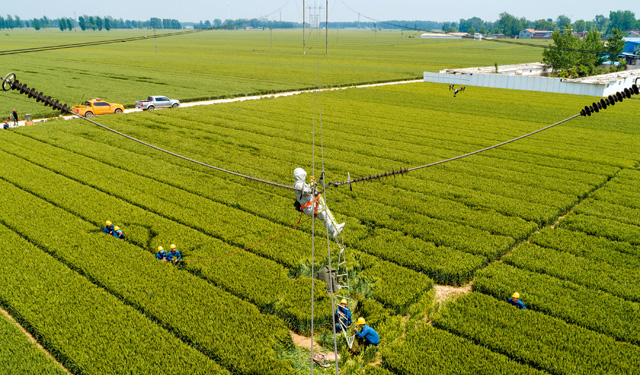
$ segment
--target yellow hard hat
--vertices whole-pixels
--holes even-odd
[[[514,292],[512,296],[512,298],[516,298],[519,299],[520,297],[519,293],[518,292]]]
[[[363,317],[359,317],[357,321],[357,324],[359,325],[363,324],[366,324],[366,322],[364,318]]]
[[[107,227],[108,226],[112,225],[112,222],[108,220],[106,222]]]
[[[345,299],[343,299],[339,302],[342,304],[347,304],[347,300]]]
[[[170,247],[172,249],[176,249],[176,245],[175,244],[171,244]]]
[[[159,246],[158,249],[158,251],[162,251],[165,249],[161,246]]]
[[[116,231],[120,230],[121,229],[117,226],[115,226],[114,229]]]

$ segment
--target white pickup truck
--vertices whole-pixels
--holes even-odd
[[[141,101],[136,101],[135,107],[139,109],[146,110],[153,110],[157,108],[175,108],[179,106],[180,102],[174,99],[170,99],[164,96],[148,96],[147,100]]]

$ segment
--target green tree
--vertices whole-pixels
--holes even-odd
[[[471,27],[467,29],[467,33],[470,35],[474,35],[476,32],[475,28],[473,27]]]
[[[66,20],[64,18],[60,18],[58,21],[58,26],[61,31],[64,31],[66,29],[67,25]]]
[[[596,15],[594,19],[594,23],[595,22],[598,29],[603,31],[608,29],[608,27],[609,19],[606,17],[602,15]]]
[[[154,29],[162,29],[162,20],[158,18],[151,18],[150,21],[150,27]]]
[[[66,20],[67,24],[67,29],[71,31],[72,30],[74,29],[74,23],[72,19],[71,18],[67,18]]]
[[[534,26],[535,30],[540,30],[551,31],[556,29],[555,24],[551,21],[543,19],[542,19],[535,21]]]
[[[623,11],[611,11],[609,17],[609,30],[617,29],[623,31],[627,31],[633,29],[636,23],[635,14],[630,11]]]
[[[41,29],[40,22],[39,20],[34,18],[32,22],[32,24],[35,30],[39,30]]]
[[[606,51],[612,61],[616,59],[619,54],[624,50],[625,45],[625,41],[623,40],[624,34],[619,29],[613,28],[611,36],[607,38],[607,42]]]
[[[78,19],[79,26],[83,32],[84,31],[85,31],[87,27],[86,21],[84,16],[80,16]]]
[[[600,34],[597,29],[588,32],[580,43],[580,49],[586,51],[591,51],[580,53],[576,64],[579,68],[579,72],[581,76],[585,76],[592,75],[603,60],[604,43],[600,40]]]
[[[583,20],[576,20],[573,26],[574,31],[579,32],[587,31],[586,24],[587,23]]]
[[[571,25],[571,21],[570,18],[565,15],[560,15],[556,20],[556,22],[555,22],[558,28],[564,28]]]
[[[103,28],[103,19],[101,17],[97,16],[95,18],[95,24],[98,30],[101,31]]]
[[[545,48],[543,52],[543,62],[547,65],[552,66],[554,70],[558,71],[568,69],[573,66],[574,66],[579,57],[577,52],[575,50],[577,49],[579,40],[570,33],[571,28],[562,33],[557,30],[553,32],[552,36],[553,42],[550,48]]]
[[[104,26],[105,30],[110,31],[111,27],[111,22],[109,18],[107,17],[105,17],[104,20]]]

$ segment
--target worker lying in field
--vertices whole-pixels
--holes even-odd
[[[520,298],[520,296],[518,292],[514,292],[512,296],[507,302],[513,305],[519,309],[523,309],[526,310],[527,308],[524,304],[519,298]]]
[[[364,349],[371,345],[376,347],[380,341],[379,336],[375,330],[366,324],[365,318],[361,317],[357,319],[357,324],[360,329],[358,332],[358,327],[354,328],[355,334],[360,338],[364,339]]]
[[[113,235],[115,229],[111,221],[107,220],[106,222],[106,226],[103,229],[103,233]]]
[[[296,190],[295,192],[297,201],[300,205],[300,210],[310,217],[315,213],[317,218],[323,221],[330,235],[338,242],[338,236],[344,227],[345,223],[337,224],[332,214],[320,196],[314,196],[314,191],[310,185],[306,183],[307,172],[301,168],[296,168],[293,173],[294,177],[296,181],[293,186]]]
[[[180,261],[182,261],[181,253],[178,251],[175,244],[171,244],[170,247],[170,251],[166,256],[166,260],[175,264]]]
[[[113,236],[119,239],[124,239],[125,237],[125,236],[122,231],[117,225],[114,229]]]
[[[347,299],[342,299],[339,306],[337,308],[335,314],[335,319],[337,323],[336,326],[336,331],[340,331],[342,326],[347,327],[352,324],[351,311],[347,304]]]

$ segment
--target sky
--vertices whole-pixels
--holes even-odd
[[[357,21],[360,12],[360,21],[381,20],[457,21],[461,18],[467,19],[475,16],[487,21],[497,21],[501,12],[507,12],[519,18],[524,17],[530,20],[546,19],[550,18],[554,20],[560,15],[566,15],[573,21],[580,19],[588,21],[601,14],[608,17],[610,11],[629,10],[635,13],[636,18],[640,18],[640,0],[595,1],[591,0],[536,0],[532,1],[474,0],[437,1],[431,0],[328,0],[329,12],[329,21]],[[65,0],[22,0],[13,2],[6,1],[2,11],[3,14],[17,15],[24,20],[45,16],[53,18],[96,15],[135,20],[147,20],[153,17],[175,19],[181,22],[195,22],[218,19],[258,18],[265,17],[271,20],[294,21],[300,22],[302,18],[303,0],[149,0],[141,1],[119,0],[91,1]],[[320,13],[324,22],[326,0],[304,0],[307,9],[307,16]]]

